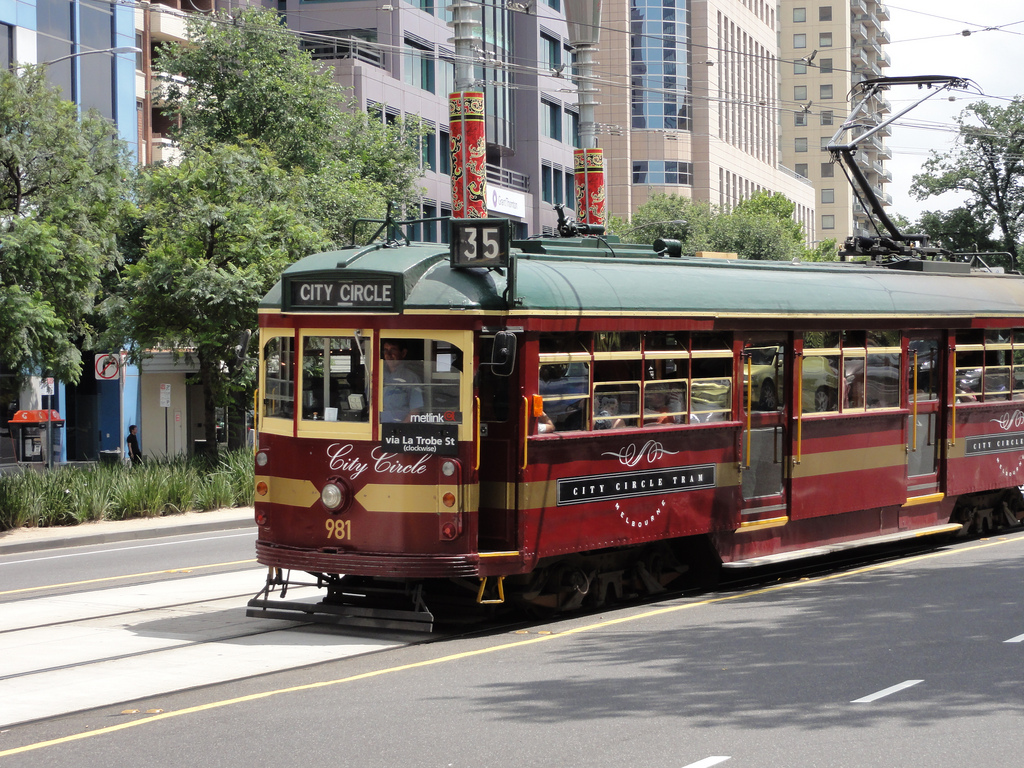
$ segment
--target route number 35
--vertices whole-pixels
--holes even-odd
[[[470,267],[483,268],[506,267],[509,261],[510,224],[507,219],[450,219],[451,267]]]

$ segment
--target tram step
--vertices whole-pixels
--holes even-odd
[[[857,548],[894,543],[901,541],[933,535],[937,535],[957,532],[963,527],[959,524],[950,523],[914,530],[903,531],[868,538],[830,544],[817,547],[723,563],[723,568],[734,569],[751,568],[784,563],[802,559],[833,554]]]

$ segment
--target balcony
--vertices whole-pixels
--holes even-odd
[[[877,3],[875,12],[878,17],[881,21],[889,21],[891,17],[889,11],[887,7],[881,3]]]
[[[149,10],[150,32],[154,40],[171,40],[179,42],[187,41],[186,32],[186,13],[159,5],[150,5]]]
[[[180,161],[181,155],[181,151],[171,139],[154,135],[151,147],[151,158],[153,163],[163,162],[169,165],[175,165]]]
[[[488,182],[492,182],[505,188],[525,192],[530,192],[530,180],[529,176],[491,164],[487,164],[486,169],[486,177]]]

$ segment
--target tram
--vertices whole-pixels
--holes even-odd
[[[901,258],[818,264],[737,260],[724,254],[682,256],[670,241],[639,247],[599,234],[511,241],[507,221],[451,220],[450,246],[392,239],[307,257],[287,269],[259,309],[259,413],[256,458],[257,559],[268,568],[267,585],[250,603],[248,614],[429,629],[438,605],[460,605],[469,612],[513,601],[552,611],[661,589],[678,578],[711,579],[720,567],[736,568],[858,545],[1020,523],[1024,477],[1024,278],[953,261]],[[287,599],[289,585],[313,582],[325,591],[318,603]]]

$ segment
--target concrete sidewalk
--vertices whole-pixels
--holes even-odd
[[[0,533],[0,556],[8,554],[83,545],[151,538],[201,532],[226,530],[255,527],[253,507],[223,508],[206,512],[192,512],[153,518],[140,518],[122,521],[106,521],[92,522],[74,526],[39,528],[22,528]]]

